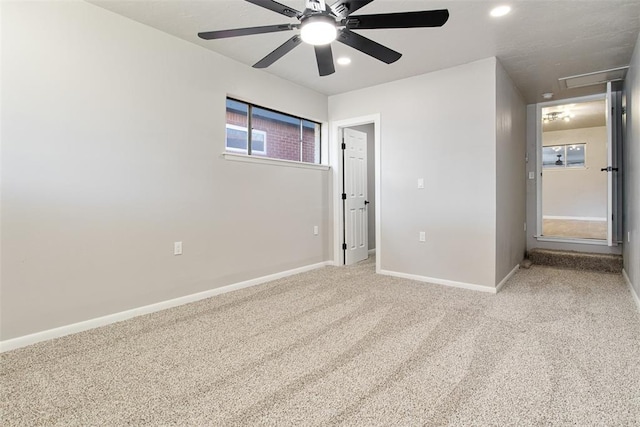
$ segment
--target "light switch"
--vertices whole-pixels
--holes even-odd
[[[181,241],[179,242],[174,242],[174,255],[182,255],[182,243]]]
[[[419,178],[418,181],[417,185],[418,189],[424,189],[424,178]]]
[[[425,242],[426,240],[426,233],[424,231],[420,231],[422,232],[419,232],[419,241],[421,242]]]
[[[529,172],[529,179],[531,180],[535,179],[535,172]]]

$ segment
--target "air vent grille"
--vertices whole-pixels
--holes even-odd
[[[611,69],[566,77],[558,78],[561,88],[570,89],[602,84],[612,81],[619,81],[624,80],[627,71],[629,67],[625,66]]]

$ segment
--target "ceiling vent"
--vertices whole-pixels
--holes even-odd
[[[624,80],[629,66],[615,68],[601,71],[560,78],[558,79],[561,87],[566,89],[570,89],[602,84],[612,81],[619,81]]]

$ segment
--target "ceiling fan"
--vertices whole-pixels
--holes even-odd
[[[294,23],[205,32],[197,33],[200,38],[207,40],[294,30],[299,28],[301,33],[295,35],[255,64],[253,68],[267,68],[303,42],[314,45],[317,63],[320,76],[326,76],[335,73],[331,43],[335,40],[360,51],[385,63],[390,64],[401,58],[402,54],[380,44],[351,30],[375,29],[439,27],[445,24],[450,16],[447,9],[397,13],[362,15],[350,15],[354,12],[372,2],[374,0],[339,0],[330,7],[326,5],[325,0],[306,0],[306,9],[302,12],[272,0],[245,0],[251,3],[291,18],[297,18],[300,23]]]

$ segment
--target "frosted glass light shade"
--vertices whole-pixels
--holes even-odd
[[[337,35],[337,29],[334,23],[324,20],[308,20],[301,26],[301,37],[304,42],[313,45],[325,45],[330,43],[336,39]]]

